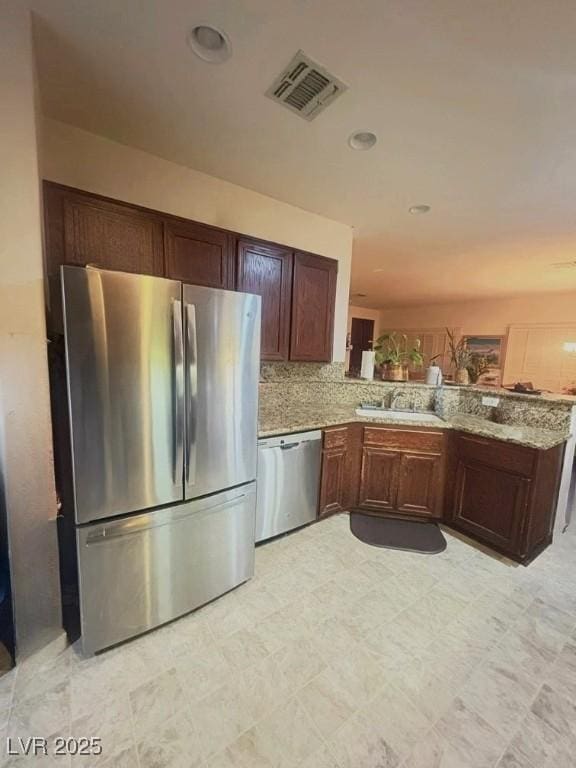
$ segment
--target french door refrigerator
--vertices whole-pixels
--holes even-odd
[[[74,523],[82,645],[85,653],[93,653],[173,619],[217,597],[252,576],[254,563],[255,494],[260,331],[260,296],[188,285],[167,279],[64,265],[61,270]]]

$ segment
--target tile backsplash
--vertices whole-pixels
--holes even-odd
[[[503,424],[539,427],[554,430],[562,430],[570,428],[570,421],[572,404],[567,402],[539,399],[536,395],[529,399],[511,394],[502,395],[495,393],[499,398],[499,404],[494,408],[482,404],[482,397],[490,392],[460,388],[459,393],[458,411],[486,418],[495,416],[497,421]]]
[[[384,402],[385,407],[389,407],[393,393],[399,389],[398,385],[392,382],[366,381],[343,379],[337,380],[288,379],[284,380],[265,381],[260,384],[261,408],[280,408],[284,405],[296,402],[304,406],[316,405],[324,407],[328,405],[341,406],[356,406],[363,402]],[[435,388],[421,385],[400,385],[411,403],[416,409],[433,410],[435,402]]]
[[[345,376],[345,362],[318,363],[292,362],[262,362],[260,369],[260,378],[262,382],[267,381],[286,381],[303,380],[308,381],[312,380],[323,381],[342,381]]]
[[[357,406],[363,402],[383,402],[386,407],[390,407],[392,394],[400,389],[407,395],[403,404],[421,410],[434,410],[441,416],[448,419],[456,413],[464,413],[489,418],[504,424],[529,426],[555,430],[568,430],[573,403],[547,398],[529,398],[508,393],[485,391],[475,388],[445,386],[440,389],[418,383],[406,383],[386,382],[378,380],[368,381],[345,378],[345,363],[261,363],[260,406],[262,410],[279,410],[298,407]],[[482,395],[493,394],[500,398],[499,406],[495,409],[482,404]]]

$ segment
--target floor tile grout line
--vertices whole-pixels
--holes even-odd
[[[334,755],[327,740],[320,731],[315,722],[304,702],[299,699],[298,698],[298,702],[302,707],[308,716],[314,730],[320,739],[322,744],[327,750],[331,756],[338,767],[339,768],[343,768],[339,762]],[[342,725],[342,726],[351,720],[354,715],[358,710],[355,711]]]
[[[525,718],[531,710],[532,705],[538,696],[544,683],[541,679],[537,686],[536,692],[533,696],[528,705],[524,707],[523,717],[518,720],[518,726],[520,727]],[[475,665],[473,670],[466,679],[470,680],[483,664],[488,660],[494,649],[492,649]],[[496,647],[499,647],[504,638],[513,630],[513,625],[509,624],[506,628]],[[507,743],[499,759],[504,755],[514,739],[517,732],[517,728],[514,733]],[[507,738],[490,721],[486,721],[491,727],[505,739]],[[464,683],[454,698],[459,698],[465,689],[466,682]],[[529,610],[534,600],[519,614],[519,617],[524,615]],[[485,720],[485,718],[472,707],[474,712]],[[441,717],[433,724],[435,728]],[[530,643],[533,647],[537,648],[534,644]],[[498,761],[493,764],[496,766]]]

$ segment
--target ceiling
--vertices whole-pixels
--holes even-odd
[[[576,270],[554,268],[552,264],[576,259],[576,8],[574,0],[413,0],[245,0],[32,0],[41,97],[44,111],[49,116],[236,183],[355,227],[352,279],[352,303],[372,307],[432,303],[536,292],[576,290]],[[349,85],[349,90],[310,123],[264,97],[263,93],[299,48]],[[227,32],[234,48],[231,60],[216,66],[193,56],[185,41],[188,31],[198,23],[214,24]],[[376,132],[379,141],[371,151],[355,152],[347,146],[347,137],[358,128]],[[427,215],[410,215],[407,208],[424,202],[433,208]]]

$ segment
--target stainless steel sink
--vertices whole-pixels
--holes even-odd
[[[439,424],[444,422],[436,413],[429,411],[417,411],[397,410],[382,408],[377,408],[361,407],[356,409],[356,415],[382,420],[391,419],[403,421],[412,421],[436,423]]]

